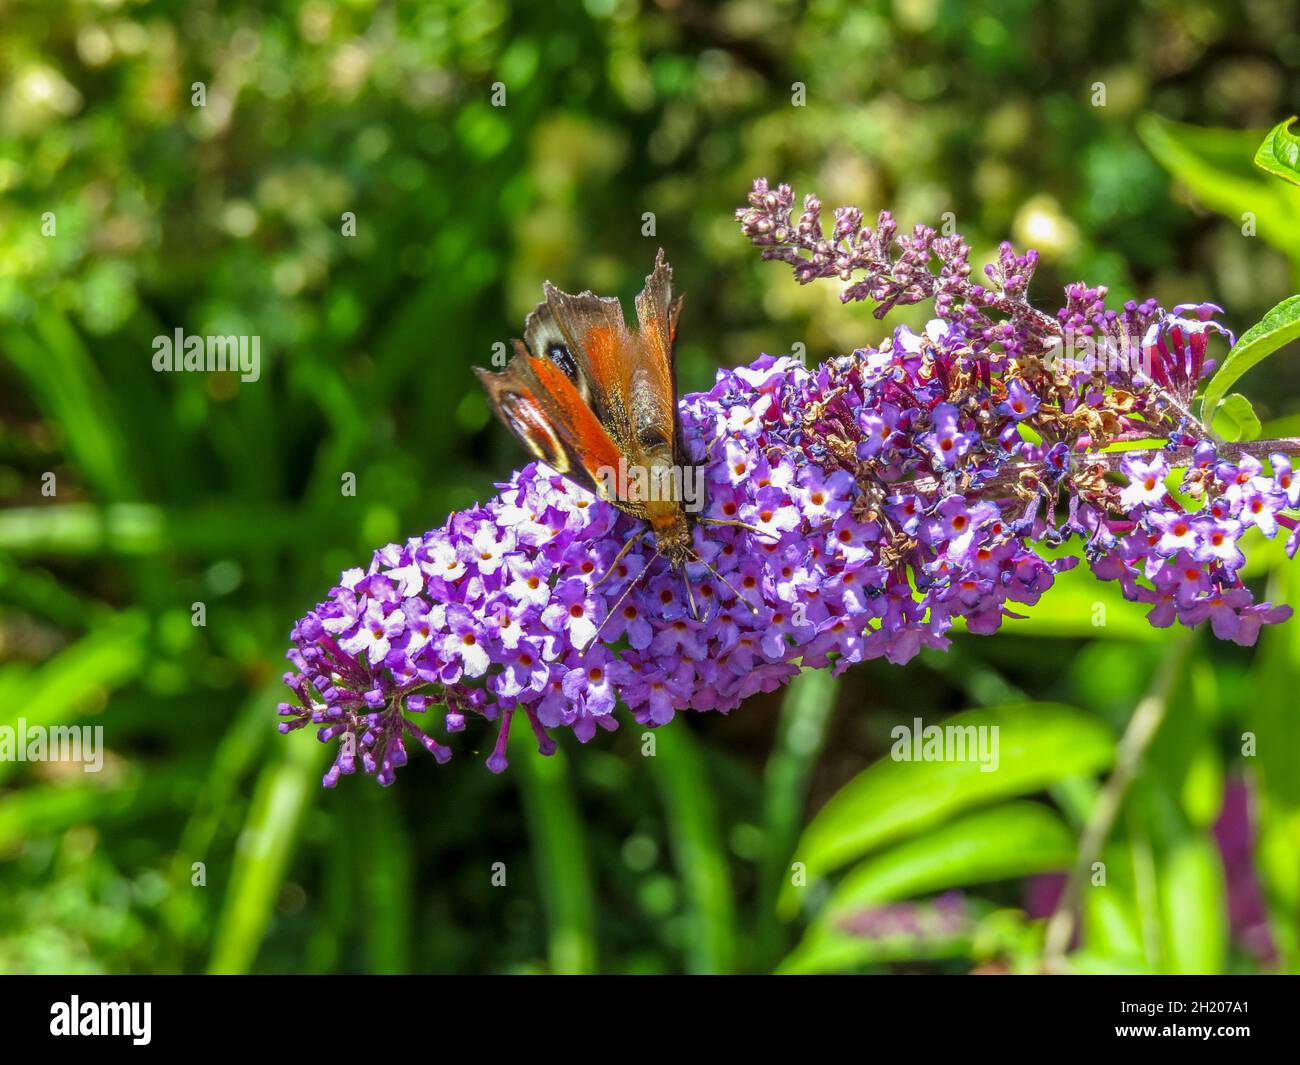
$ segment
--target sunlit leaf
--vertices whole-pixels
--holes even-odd
[[[1240,226],[1253,219],[1258,235],[1281,250],[1294,262],[1300,260],[1300,250],[1295,246],[1294,233],[1300,218],[1300,191],[1262,176],[1251,161],[1261,134],[1243,130],[1206,128],[1174,122],[1150,113],[1139,118],[1136,127],[1140,138],[1164,168],[1188,188],[1198,199]]]
[[[1227,897],[1221,860],[1217,846],[1208,834],[1186,836],[1163,855],[1159,866],[1160,904],[1166,967],[1170,972],[1192,974],[1214,974],[1224,971],[1228,947]]]
[[[247,973],[252,968],[264,937],[292,855],[296,847],[306,812],[320,791],[320,778],[329,752],[325,746],[316,743],[282,744],[278,756],[264,766],[255,788],[250,808],[236,845],[234,865],[218,923],[208,966],[209,972],[219,974]]]
[[[765,850],[761,864],[760,914],[765,948],[775,951],[780,932],[776,920],[775,905],[791,850],[798,837],[814,763],[823,746],[827,728],[839,689],[839,680],[828,670],[807,669],[793,680],[783,700],[775,744],[766,766],[764,784],[764,808]]]
[[[811,821],[793,855],[811,883],[879,847],[931,829],[960,812],[1012,796],[1030,794],[1066,777],[1096,773],[1110,764],[1114,751],[1114,735],[1102,722],[1078,710],[1056,704],[1030,703],[991,709],[971,710],[931,724],[964,730],[956,736],[977,737],[982,726],[989,743],[997,736],[997,768],[986,772],[977,758],[898,762],[887,756],[866,769],[833,796]],[[800,890],[787,880],[781,902],[782,913],[790,916],[798,907]],[[896,743],[903,748],[909,742],[899,735]]]
[[[1300,336],[1300,294],[1284,300],[1273,308],[1257,323],[1242,334],[1206,387],[1202,404],[1202,416],[1213,415],[1229,388],[1252,367]]]
[[[656,757],[650,761],[662,796],[675,860],[689,901],[692,927],[688,942],[688,968],[695,973],[725,973],[733,969],[736,947],[734,903],[726,852],[720,834],[712,787],[699,749],[684,721],[655,732]]]
[[[826,920],[833,920],[854,909],[956,887],[1068,868],[1075,855],[1074,835],[1057,814],[1044,805],[1027,801],[1017,801],[970,813],[870,857],[849,871],[835,888],[823,909]]]
[[[21,717],[27,727],[68,726],[82,717],[95,699],[136,677],[146,663],[148,627],[144,617],[136,613],[125,613],[105,621],[103,625],[63,650],[13,683],[4,686],[7,690],[4,702],[0,706],[0,723],[14,728]],[[0,759],[0,779],[4,779],[18,767],[18,762]]]
[[[1249,400],[1239,393],[1231,393],[1222,400],[1214,416],[1212,430],[1223,439],[1232,442],[1255,440],[1259,438],[1261,430],[1261,423]]]
[[[559,749],[551,757],[540,756],[531,733],[519,727],[512,736],[511,768],[517,775],[532,844],[531,850],[541,888],[549,927],[549,960],[552,973],[583,974],[597,971],[595,888],[592,881],[585,828],[573,789],[565,753]]]
[[[1298,120],[1293,116],[1276,125],[1263,140],[1254,157],[1255,165],[1266,172],[1293,184],[1300,185],[1300,137],[1291,131],[1291,125]]]

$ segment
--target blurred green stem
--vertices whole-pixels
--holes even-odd
[[[1057,907],[1047,925],[1042,969],[1049,974],[1069,971],[1065,959],[1075,928],[1075,916],[1082,886],[1088,879],[1114,824],[1146,752],[1165,718],[1173,690],[1191,646],[1191,637],[1184,637],[1173,646],[1161,666],[1151,687],[1136,708],[1117,749],[1115,767],[1093,806],[1080,838],[1077,859]]]
[[[587,834],[574,793],[566,755],[562,749],[547,757],[539,754],[534,737],[523,722],[518,722],[510,739],[511,766],[519,786],[549,926],[548,956],[552,973],[575,975],[596,973],[598,960],[595,925],[595,893],[588,857]]]
[[[675,862],[683,882],[690,909],[691,928],[687,941],[687,968],[692,973],[725,974],[734,970],[736,941],[733,893],[727,856],[720,836],[714,793],[696,739],[681,720],[674,727],[659,729],[652,734],[655,741],[654,772],[663,798]]]
[[[774,747],[766,765],[764,787],[764,847],[761,860],[758,921],[761,961],[765,969],[785,954],[777,906],[787,862],[797,842],[811,772],[824,744],[827,725],[836,702],[839,681],[827,670],[807,669],[794,679],[783,701]]]
[[[278,757],[263,767],[237,844],[227,892],[215,935],[208,970],[211,974],[242,974],[250,971],[273,916],[276,902],[307,813],[319,794],[319,779],[330,751],[316,743],[284,744]]]

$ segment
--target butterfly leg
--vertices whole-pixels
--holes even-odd
[[[592,636],[583,647],[579,648],[579,654],[584,655],[595,643],[608,620],[617,612],[632,591],[645,577],[654,561],[662,555],[657,548],[654,554],[634,579],[630,581],[601,621]]]
[[[703,566],[709,574],[732,591],[738,601],[746,605],[756,617],[760,611],[743,596],[735,586],[729,581],[709,562],[695,554],[694,560]],[[688,585],[687,590],[689,595],[690,590]],[[692,607],[694,601],[692,597]]]
[[[687,599],[691,618],[695,621],[702,622],[705,620],[700,613],[690,582],[684,568],[680,570],[680,575]]]
[[[647,524],[624,544],[606,571],[595,583],[592,588],[597,587],[607,579],[614,571],[618,564],[628,553],[646,534],[650,528]]]

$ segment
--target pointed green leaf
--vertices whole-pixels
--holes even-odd
[[[1254,440],[1260,438],[1261,424],[1249,400],[1239,393],[1232,393],[1224,398],[1214,416],[1213,431],[1226,441],[1233,442]]]
[[[330,752],[324,745],[313,743],[284,744],[278,757],[262,768],[237,844],[229,882],[214,936],[208,971],[216,975],[250,972],[273,917],[273,911],[310,805],[320,796],[319,780]]]
[[[700,747],[688,729],[681,727],[660,729],[654,735],[657,753],[652,762],[662,798],[675,861],[689,902],[692,929],[688,947],[688,969],[694,973],[723,974],[734,970],[737,941],[734,895],[726,851],[721,834],[715,797]]]
[[[1136,129],[1143,143],[1161,165],[1200,201],[1240,226],[1247,220],[1253,221],[1259,236],[1286,254],[1294,263],[1298,258],[1293,234],[1300,219],[1300,191],[1267,178],[1251,165],[1251,158],[1260,140],[1258,131],[1204,128],[1171,121],[1153,114],[1140,116]]]
[[[953,737],[977,738],[980,725],[997,731],[984,733],[990,740],[997,736],[996,757],[982,765],[978,758],[908,761],[886,757],[867,768],[829,800],[808,826],[793,856],[811,883],[877,848],[933,828],[957,814],[1011,796],[1031,794],[1063,778],[1096,773],[1112,763],[1115,737],[1104,723],[1076,709],[1055,704],[1031,703],[963,712],[935,724],[962,729]],[[800,891],[787,880],[780,907],[786,917],[797,911]],[[909,753],[910,744],[900,736],[895,738],[899,756]]]
[[[1296,116],[1292,116],[1273,128],[1260,145],[1254,157],[1255,165],[1266,172],[1293,184],[1300,185],[1300,137],[1290,131],[1290,126],[1297,121]]]
[[[548,950],[551,972],[563,974],[584,974],[598,971],[596,928],[596,891],[591,874],[586,824],[582,818],[564,750],[558,750],[547,758],[539,754],[531,731],[516,727],[511,738],[511,764],[518,781],[547,916],[549,945]]]
[[[956,958],[970,957],[974,952],[974,933],[966,931],[953,935],[911,936],[892,936],[884,939],[851,935],[837,929],[812,931],[781,963],[775,971],[781,975],[794,975],[854,971],[866,966],[905,961],[939,961]]]
[[[1214,413],[1231,386],[1251,368],[1277,350],[1300,336],[1300,294],[1284,300],[1269,311],[1262,319],[1243,334],[1229,352],[1223,364],[1207,385],[1202,404],[1202,420],[1213,420]]]
[[[837,886],[824,910],[827,919],[832,921],[856,909],[966,885],[989,882],[1068,868],[1075,857],[1075,838],[1060,817],[1047,806],[1023,799],[966,815],[869,858],[851,870]]]
[[[1160,914],[1168,970],[1175,973],[1203,975],[1223,972],[1227,962],[1228,940],[1227,897],[1222,863],[1217,846],[1208,834],[1185,836],[1166,854],[1159,868]]]

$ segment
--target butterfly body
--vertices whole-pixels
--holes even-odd
[[[674,344],[680,301],[671,299],[671,271],[661,251],[636,303],[638,329],[628,329],[618,299],[597,297],[591,291],[572,296],[546,283],[543,300],[525,320],[524,341],[514,340],[514,357],[501,373],[476,370],[500,419],[534,456],[631,516],[646,522],[659,553],[677,570],[696,558],[691,533],[695,513],[703,501],[689,498],[694,469],[685,452],[677,406]]]

